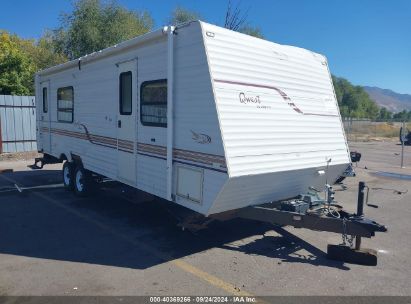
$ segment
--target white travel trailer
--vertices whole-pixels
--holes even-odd
[[[64,161],[63,176],[65,185],[80,194],[86,191],[91,173],[113,179],[207,215],[292,197],[306,192],[309,187],[321,188],[327,183],[332,184],[350,164],[349,152],[326,58],[319,54],[300,48],[276,44],[199,21],[195,21],[176,27],[169,26],[83,57],[39,72],[36,76],[37,126],[38,149],[45,154],[45,161],[55,160]]]

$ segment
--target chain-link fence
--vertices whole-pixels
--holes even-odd
[[[372,121],[369,119],[343,118],[343,122],[347,138],[350,141],[361,141],[386,140],[399,141],[400,130],[402,126],[402,122],[390,121]],[[407,129],[411,129],[411,124],[406,124]]]

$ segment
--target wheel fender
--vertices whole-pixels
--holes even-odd
[[[71,155],[71,161],[75,163],[77,165],[75,166],[79,166],[83,168],[84,168],[81,157],[79,155],[73,154],[71,152],[70,157]]]

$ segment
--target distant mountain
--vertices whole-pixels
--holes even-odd
[[[376,102],[379,106],[384,107],[388,110],[392,112],[399,112],[403,110],[407,110],[407,111],[411,110],[411,95],[407,94],[400,94],[388,89],[383,89],[376,87],[363,86],[364,90],[369,94],[370,98]]]

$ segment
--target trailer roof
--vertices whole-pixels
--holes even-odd
[[[121,51],[149,41],[161,37],[165,33],[165,29],[169,26],[164,26],[164,27],[141,35],[131,39],[127,40],[106,48],[80,57],[72,60],[37,72],[36,75],[41,76],[47,75],[67,69],[79,66],[80,62],[84,63],[108,56],[114,53],[117,53]],[[302,48],[294,46],[280,44],[267,40],[261,38],[253,37],[254,39],[258,39],[266,41],[275,45],[295,51],[299,52],[303,51],[318,55],[324,58],[325,56],[321,54]],[[176,26],[176,28],[181,28],[189,25],[196,22],[206,23],[200,20],[193,20]]]
[[[144,34],[128,40],[119,43],[101,50],[91,53],[61,64],[48,68],[41,70],[36,73],[38,75],[45,75],[64,70],[70,68],[78,66],[80,61],[81,63],[87,62],[98,59],[123,50],[146,42],[159,37],[163,34],[165,28],[161,28]]]

